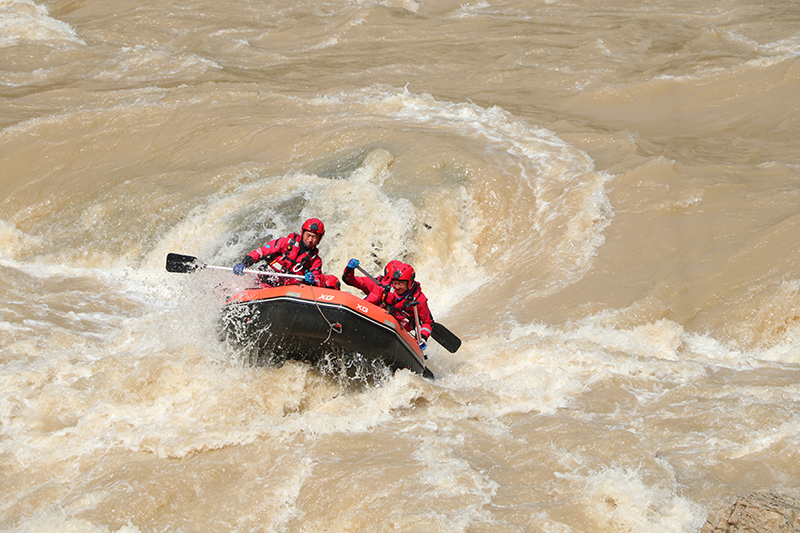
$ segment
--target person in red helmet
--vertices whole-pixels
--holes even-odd
[[[299,275],[304,275],[304,282],[311,285],[319,286],[323,283],[322,261],[319,256],[317,247],[325,232],[324,224],[318,218],[309,218],[303,225],[300,233],[292,233],[285,237],[275,239],[246,255],[242,261],[233,267],[233,272],[242,276],[244,269],[262,260],[267,263],[259,268],[265,271],[265,275],[259,277],[262,283],[273,286],[298,283],[298,279],[273,276],[267,275],[270,271],[279,273]]]
[[[364,276],[355,276],[354,271],[359,265],[359,259],[350,259],[345,268],[341,279],[348,285],[356,288],[362,291],[365,295],[369,295],[376,282],[384,286],[390,285],[390,276],[399,265],[403,263],[395,259],[391,261],[385,266],[383,275],[375,280],[373,278]]]
[[[340,290],[341,288],[341,284],[338,278],[334,275],[323,275],[323,281],[321,285],[322,287],[335,289]]]
[[[366,301],[382,307],[395,317],[406,330],[416,335],[418,324],[419,332],[417,340],[421,348],[425,349],[427,340],[433,330],[433,319],[429,310],[427,297],[423,294],[420,284],[416,282],[414,269],[408,264],[401,263],[388,276],[390,282],[387,287],[380,284],[374,284],[369,294],[365,299]]]

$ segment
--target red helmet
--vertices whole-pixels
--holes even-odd
[[[323,225],[322,221],[316,218],[311,218],[306,220],[302,227],[302,232],[309,231],[313,232],[318,234],[321,239],[325,232],[324,223]]]
[[[384,269],[384,276],[391,276],[398,266],[402,265],[403,263],[397,260],[393,260],[388,263],[387,264]]]
[[[341,286],[339,279],[334,275],[324,275],[323,284],[324,287],[331,288],[339,290]]]
[[[414,269],[408,264],[401,263],[391,274],[391,280],[401,280],[406,281],[410,283],[414,281],[415,275]]]

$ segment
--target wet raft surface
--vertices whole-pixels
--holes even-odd
[[[248,290],[232,298],[222,310],[222,328],[228,340],[246,348],[252,357],[259,362],[291,359],[318,364],[333,357],[348,365],[387,367],[392,370],[407,369],[425,376],[429,373],[414,339],[402,329],[394,318],[383,310],[352,295],[339,291],[306,286],[285,286],[281,287]]]

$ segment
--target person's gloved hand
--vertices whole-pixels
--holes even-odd
[[[233,268],[233,273],[237,275],[244,275],[245,264],[243,263],[237,263]]]
[[[423,339],[422,338],[419,342],[420,349],[424,351],[426,348],[426,341]]]
[[[347,268],[352,269],[354,269],[358,267],[360,263],[358,259],[353,258],[349,260],[347,264]]]
[[[315,277],[313,273],[314,272],[306,272],[304,276],[304,281],[309,284],[315,284]]]

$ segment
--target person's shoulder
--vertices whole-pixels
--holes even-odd
[[[271,241],[267,244],[268,248],[270,246],[273,248],[283,251],[285,251],[285,249],[289,244],[291,240],[287,237],[277,237]]]
[[[427,298],[422,289],[421,284],[417,282],[417,287],[416,289],[417,297],[416,299],[420,301],[427,301]]]
[[[384,292],[384,288],[382,285],[378,284],[371,284],[373,285],[367,287],[370,295],[380,295]]]

